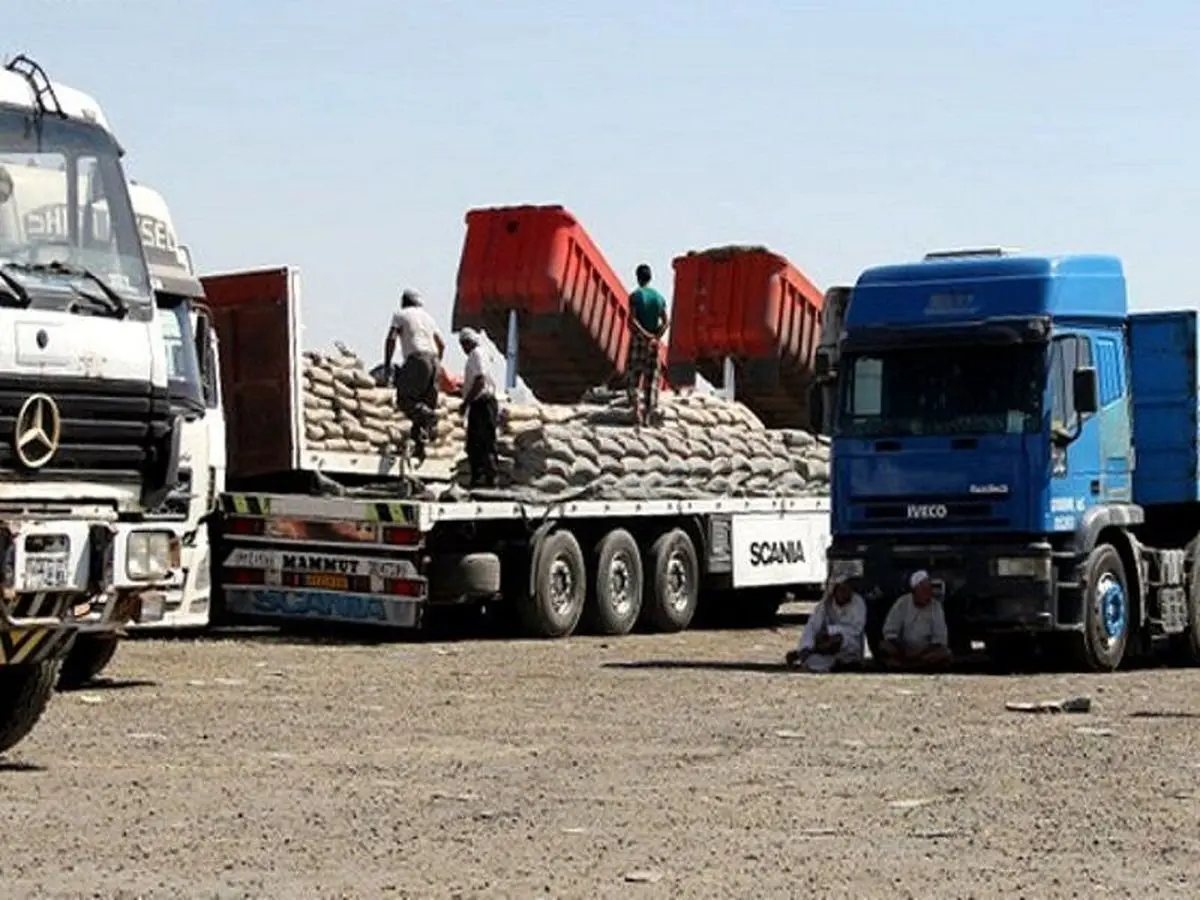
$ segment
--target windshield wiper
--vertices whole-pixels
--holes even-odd
[[[117,292],[102,278],[89,269],[64,263],[59,260],[46,264],[9,263],[9,267],[35,274],[46,274],[60,276],[83,278],[95,284],[101,290],[101,296],[75,288],[80,296],[99,304],[108,312],[116,318],[124,318],[128,313],[128,306],[124,298]]]
[[[23,284],[18,280],[12,277],[6,270],[14,264],[9,263],[0,264],[0,279],[8,289],[14,299],[18,300],[18,305],[24,308],[30,307],[32,303],[32,298]]]

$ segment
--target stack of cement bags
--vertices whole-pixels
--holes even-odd
[[[303,358],[303,399],[306,442],[309,450],[374,455],[396,455],[409,433],[410,423],[396,407],[394,390],[389,387],[378,387],[358,357],[340,345],[331,355],[308,351]],[[439,398],[439,424],[433,440],[427,448],[427,458],[437,460],[454,460],[462,453],[465,437],[463,421],[453,413],[459,403],[444,395]]]
[[[635,428],[623,395],[595,390],[578,405],[501,403],[500,487],[522,495],[557,496],[566,494],[617,499],[682,499],[712,496],[820,496],[828,494],[828,442],[802,431],[768,430],[744,405],[702,393],[662,394],[658,422],[649,427]],[[310,450],[375,455],[395,455],[410,431],[407,419],[396,409],[393,389],[378,387],[360,359],[340,345],[333,354],[306,353],[303,361],[305,433]],[[426,453],[430,460],[457,461],[456,480],[467,481],[464,419],[457,413],[460,398],[441,396],[437,432]]]
[[[642,429],[631,427],[629,410],[620,397],[572,406],[507,406],[504,410],[500,454],[501,486],[544,495],[578,494],[595,498],[628,499],[686,499],[713,496],[822,496],[828,494],[828,442],[802,431],[768,431],[746,407],[708,394],[662,395],[662,423]],[[459,464],[458,476],[466,478],[465,460]]]

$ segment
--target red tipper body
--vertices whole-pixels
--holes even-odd
[[[732,357],[736,366],[736,396],[771,427],[810,428],[809,393],[813,380],[815,351],[819,341],[823,294],[802,272],[780,255],[760,247],[727,247],[689,253],[673,260],[675,281],[668,361],[668,379],[675,385],[694,384],[696,373],[717,384],[722,383],[724,359]]]
[[[628,291],[578,220],[562,206],[516,206],[469,210],[466,216],[467,230],[460,261],[452,326],[456,330],[466,327],[482,328],[502,350],[505,346],[509,310],[518,312],[518,373],[541,401],[575,403],[587,389],[610,382],[624,371],[628,346]]]

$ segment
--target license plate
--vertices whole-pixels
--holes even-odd
[[[26,590],[35,591],[57,590],[66,587],[70,582],[67,558],[61,557],[26,556],[24,563],[24,584]]]
[[[349,581],[347,576],[332,574],[316,573],[304,575],[303,580],[304,586],[319,589],[342,591],[348,590]]]

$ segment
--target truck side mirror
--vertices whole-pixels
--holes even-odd
[[[1081,415],[1097,413],[1099,403],[1098,399],[1097,372],[1094,367],[1081,367],[1074,370],[1073,375],[1073,394],[1075,411]]]
[[[810,431],[820,434],[826,433],[824,402],[825,390],[823,384],[817,383],[810,386],[808,395]]]
[[[829,374],[831,367],[831,361],[825,352],[818,350],[815,355],[814,364],[814,374],[819,379],[823,378]]]

